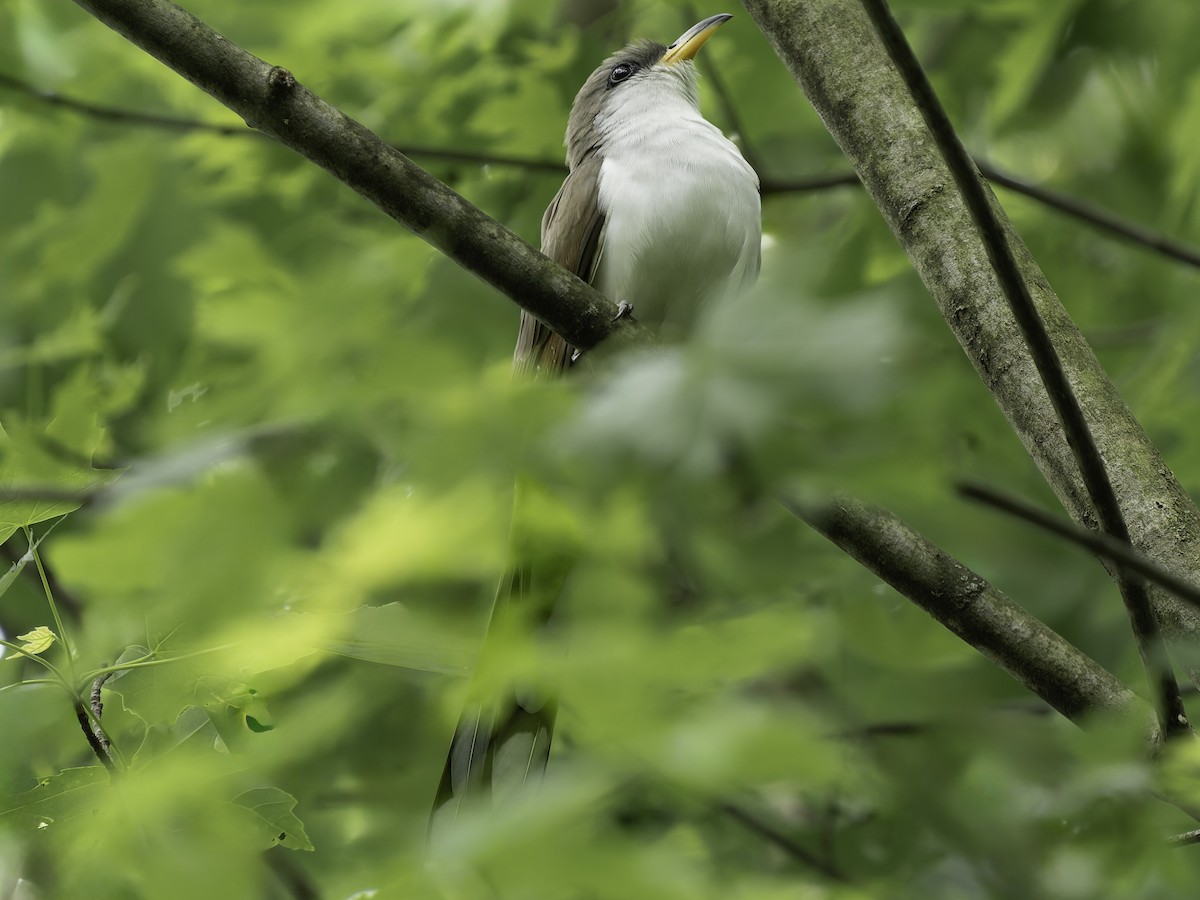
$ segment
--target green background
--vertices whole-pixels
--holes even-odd
[[[22,877],[57,897],[354,896],[756,898],[819,896],[820,874],[737,822],[722,804],[751,808],[857,884],[846,895],[1174,897],[1196,884],[1196,851],[1164,844],[1191,821],[1153,798],[1140,735],[1077,728],[1046,712],[1012,680],[773,503],[772,488],[841,489],[885,504],[1142,692],[1140,667],[1116,589],[1088,556],[955,497],[954,481],[974,477],[1050,506],[1054,502],[865,193],[854,186],[765,196],[763,279],[755,296],[706,323],[689,345],[632,355],[561,385],[512,385],[508,371],[518,309],[303,159],[263,138],[100,119],[0,83],[0,486],[114,487],[63,520],[40,548],[80,673],[140,656],[175,662],[127,670],[106,684],[104,722],[129,772],[110,787],[60,689],[17,685],[0,694],[0,896]],[[1200,7],[1167,0],[931,0],[894,6],[969,149],[1023,178],[1054,187],[1184,239],[1200,239],[1200,71],[1194,62]],[[396,144],[559,162],[569,102],[592,67],[630,35],[669,41],[710,10],[663,3],[194,2],[187,9]],[[547,672],[561,688],[560,728],[547,784],[515,806],[465,820],[428,850],[426,817],[508,545],[514,474],[535,471],[547,490],[543,540],[578,554],[551,637],[511,653],[512,672]],[[1001,202],[1140,421],[1189,490],[1198,482],[1197,273],[999,188]],[[15,0],[0,5],[0,74],[96,105],[238,127],[236,116],[74,6]],[[703,82],[704,111],[746,146],[768,182],[848,170],[833,142],[747,14],[740,13],[702,51],[730,95],[729,107]],[[532,242],[561,173],[413,155],[440,178]],[[53,622],[33,563],[0,596],[0,625],[8,639]],[[0,534],[14,559],[73,503],[0,505]],[[0,661],[0,685],[46,676],[33,662]],[[66,668],[61,643],[44,657]]]

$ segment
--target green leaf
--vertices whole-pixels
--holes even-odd
[[[0,822],[6,817],[27,822],[38,828],[47,828],[58,822],[87,815],[95,809],[100,795],[110,784],[109,774],[101,765],[65,769],[54,775],[42,778],[34,788],[15,797],[0,809]]]
[[[49,649],[57,641],[57,636],[48,626],[39,626],[33,630],[21,635],[17,639],[24,642],[19,648],[21,652],[32,655],[38,655]]]
[[[448,674],[465,674],[473,660],[476,641],[413,611],[397,602],[377,607],[365,606],[348,613],[323,617],[330,637],[319,642],[320,649],[343,656],[391,666]]]
[[[303,824],[293,811],[297,803],[296,798],[283,790],[273,787],[260,787],[245,791],[233,798],[233,803],[245,809],[253,815],[256,826],[263,836],[265,847],[281,845],[289,849],[311,851],[315,849],[305,832]]]
[[[993,96],[991,112],[997,122],[1004,122],[1024,104],[1049,64],[1083,0],[1058,0],[1057,3],[1030,5],[1018,37],[1010,42],[996,65],[999,88]]]

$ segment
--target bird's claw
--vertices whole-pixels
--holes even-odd
[[[570,363],[573,364],[579,360],[582,355],[582,351],[576,348],[572,352],[570,356]]]
[[[617,312],[613,319],[614,322],[624,319],[633,319],[633,305],[622,299],[618,304]]]

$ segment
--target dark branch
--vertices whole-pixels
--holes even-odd
[[[1122,543],[1105,534],[1083,528],[1049,514],[1025,502],[976,483],[963,483],[957,486],[961,495],[1002,511],[1083,547],[1120,567],[1140,575],[1200,608],[1200,588],[1178,577],[1135,551],[1127,544]]]
[[[633,334],[638,328],[616,320],[617,306],[594,289],[541,254],[500,223],[485,214],[367,129],[309,91],[288,71],[254,57],[169,0],[76,0],[77,4],[239,114],[250,125],[321,166],[401,224],[522,306],[575,346],[587,351],[615,333]]]
[[[762,178],[760,185],[760,192],[764,197],[783,194],[821,191],[841,187],[861,185],[860,179],[854,172],[843,172],[784,179]]]
[[[0,73],[0,86],[25,94],[46,104],[77,113],[102,121],[128,125],[145,126],[174,131],[202,131],[227,136],[261,136],[242,125],[224,125],[97,104],[52,91],[40,89],[9,74]]]
[[[75,712],[80,725],[90,746],[97,757],[110,773],[115,773],[117,768],[107,744],[107,740],[103,741],[99,738],[82,700],[77,699],[74,703]]]
[[[105,682],[116,673],[108,672],[94,679],[90,696],[90,703],[92,714],[91,726],[95,737],[106,754],[110,753],[109,740],[101,724],[103,712],[102,689]]]
[[[1018,267],[1001,223],[992,207],[978,173],[885,0],[861,0],[877,32],[913,96],[968,207],[1004,293],[1016,319],[1061,424],[1102,529],[1120,542],[1129,543],[1130,535],[1109,476],[1078,401],[1073,392],[1052,341],[1038,313],[1028,287]],[[1138,577],[1125,574],[1117,579],[1147,676],[1156,697],[1160,724],[1167,737],[1189,732],[1187,717],[1164,641],[1144,582]]]
[[[996,167],[988,161],[976,159],[976,164],[982,174],[992,182],[1022,194],[1119,238],[1131,241],[1188,265],[1200,267],[1200,250],[1148,228],[1125,220],[1102,208],[1062,193],[1023,180]]]
[[[8,74],[0,73],[0,85],[29,96],[47,104],[107,122],[184,132],[199,131],[226,137],[244,137],[263,139],[269,136],[246,125],[226,125],[93,103],[56,92],[43,90]],[[405,155],[472,164],[509,166],[564,176],[567,170],[564,163],[527,157],[407,144],[391,144],[394,148]]]
[[[885,510],[842,496],[811,502],[782,497],[783,505],[970,645],[974,647],[1061,714],[1074,721],[1093,713],[1128,713],[1139,708],[1141,702],[1108,671],[982,578]]]

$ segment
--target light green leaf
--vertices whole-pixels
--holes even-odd
[[[108,772],[100,765],[65,769],[54,775],[41,779],[34,788],[16,796],[0,810],[0,821],[7,817],[11,820],[24,820],[38,828],[47,828],[57,822],[90,814],[95,807],[97,798],[110,782]]]
[[[1024,19],[1019,36],[1009,44],[996,66],[998,87],[992,99],[992,114],[997,122],[1004,122],[1025,102],[1045,71],[1066,31],[1082,0],[1060,0],[1056,3],[1032,5]]]
[[[25,642],[19,649],[26,654],[37,655],[46,651],[57,641],[57,636],[48,626],[39,626],[33,630],[18,636],[18,640]]]
[[[472,661],[476,643],[471,639],[409,609],[397,602],[378,607],[365,606],[346,614],[326,616],[331,637],[319,643],[319,648],[335,654],[386,665],[447,674],[465,674]]]
[[[245,791],[235,797],[232,802],[250,812],[254,817],[257,826],[264,836],[266,846],[281,845],[290,849],[311,851],[315,849],[305,832],[303,824],[293,811],[297,803],[296,798],[283,790],[273,787],[260,787]]]

